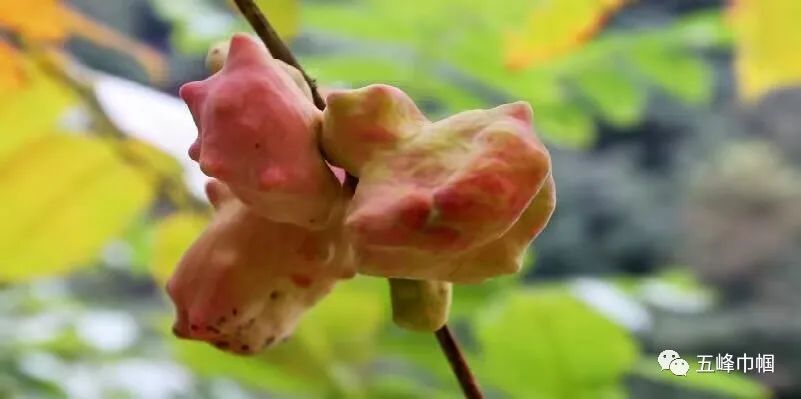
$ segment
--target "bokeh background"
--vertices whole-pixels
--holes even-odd
[[[528,254],[526,269],[518,275],[456,289],[451,324],[489,398],[801,398],[801,61],[801,0],[402,0],[259,0],[260,4],[303,64],[324,88],[355,87],[381,81],[408,91],[432,118],[521,99],[533,104],[537,129],[552,151],[559,200],[555,217]],[[184,153],[196,134],[189,112],[175,96],[181,83],[206,77],[203,60],[208,45],[249,28],[226,0],[0,0],[0,398],[153,399],[182,398],[456,398],[461,395],[432,335],[403,331],[392,324],[386,280],[360,277],[341,285],[306,317],[291,341],[258,357],[238,358],[197,343],[180,342],[170,334],[172,307],[161,289],[175,262],[210,216],[200,192],[203,178]],[[775,372],[696,374],[698,354],[775,354]],[[660,371],[654,358],[663,349],[676,349],[692,366],[687,378]]]

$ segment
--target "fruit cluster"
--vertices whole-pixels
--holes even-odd
[[[299,71],[273,57],[261,43],[244,34],[211,49],[206,63],[214,74],[204,81],[185,84],[180,91],[200,131],[188,154],[211,178],[206,191],[216,213],[209,226],[184,255],[167,288],[179,311],[174,331],[180,337],[207,341],[222,349],[243,354],[254,353],[289,336],[303,312],[328,293],[339,279],[347,279],[359,273],[390,278],[395,321],[403,327],[422,330],[438,329],[447,319],[452,283],[472,283],[519,270],[523,251],[545,226],[556,204],[548,151],[533,133],[531,107],[522,101],[486,110],[470,110],[432,123],[403,91],[392,86],[378,85],[330,93],[324,112],[314,106],[309,88]],[[344,184],[346,173],[360,179],[354,192]]]

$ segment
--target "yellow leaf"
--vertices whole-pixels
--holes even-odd
[[[299,18],[299,0],[256,0],[256,2],[267,16],[273,26],[282,38],[290,38],[295,36],[298,32]]]
[[[534,2],[533,8],[526,17],[525,27],[507,32],[505,40],[505,64],[510,69],[519,69],[539,64],[570,52],[592,37],[603,26],[609,15],[624,5],[625,0],[540,0]]]
[[[182,167],[177,160],[149,143],[145,141],[129,138],[120,141],[118,147],[125,158],[139,169],[143,173],[147,175],[154,183],[162,179],[168,179],[180,181],[183,173]]]
[[[801,84],[801,53],[797,50],[801,48],[801,0],[739,0],[732,2],[729,15],[736,37],[736,74],[742,96],[748,99],[754,99],[777,87]]]
[[[281,37],[285,39],[290,38],[296,35],[298,31],[299,21],[299,0],[254,0],[255,3],[266,17],[269,21],[271,25]],[[236,9],[235,3],[231,0],[229,0],[229,4]]]
[[[172,215],[162,220],[155,230],[154,239],[153,261],[151,267],[151,271],[157,281],[163,285],[167,282],[182,255],[199,235],[208,222],[208,218],[196,213],[185,212]]]
[[[0,162],[9,154],[13,153],[20,146],[43,135],[48,134],[56,129],[59,120],[64,114],[68,106],[76,101],[75,96],[66,86],[38,66],[33,64],[23,53],[19,53],[19,66],[22,79],[16,88],[0,90]],[[4,59],[0,54],[0,65]]]
[[[24,1],[6,0],[0,0],[0,26],[11,30],[28,39],[40,41],[55,41],[63,39],[67,35],[67,30],[63,20],[63,3],[58,0],[28,0]]]
[[[154,190],[138,172],[121,161],[113,151],[101,140],[63,134],[49,134],[27,144],[0,162],[0,245],[0,281],[20,282],[40,277],[66,273],[95,259],[103,245],[110,239],[123,232],[132,219],[145,209],[153,198]]]
[[[24,72],[18,51],[13,47],[4,41],[0,39],[0,93],[6,93],[11,92],[21,87],[24,79]]]

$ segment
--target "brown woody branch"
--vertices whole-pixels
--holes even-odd
[[[275,58],[285,62],[299,70],[311,89],[314,103],[321,111],[325,108],[325,103],[318,91],[315,80],[309,77],[287,46],[275,31],[265,16],[252,0],[233,0],[254,30]],[[435,332],[435,336],[455,375],[467,399],[482,399],[483,396],[458,344],[446,324]],[[349,175],[346,184],[352,189],[358,181],[355,177]]]

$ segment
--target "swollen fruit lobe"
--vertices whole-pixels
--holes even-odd
[[[390,277],[466,282],[472,282],[518,270],[523,250],[545,225],[553,209],[553,183],[550,179],[550,157],[547,150],[533,133],[531,107],[522,102],[503,105],[492,109],[467,111],[437,122],[429,122],[405,93],[391,86],[375,85],[360,89],[335,93],[328,95],[322,137],[323,149],[332,162],[361,179],[346,215],[345,229],[361,262],[360,272]],[[474,270],[470,263],[484,264],[485,270]],[[498,259],[484,259],[493,254]]]
[[[173,329],[176,335],[183,338],[206,341],[221,349],[241,354],[252,354],[283,340],[291,334],[302,314],[330,291],[338,279],[351,278],[356,272],[346,257],[338,229],[310,230],[289,224],[278,223],[259,217],[239,201],[223,183],[212,179],[207,186],[207,193],[216,210],[213,221],[184,255],[166,288],[176,307],[178,317]]]
[[[360,258],[357,263],[359,272],[367,275],[415,279],[448,281],[456,283],[479,283],[496,276],[516,273],[522,267],[524,253],[532,241],[546,226],[555,208],[556,201],[554,181],[549,175],[538,193],[516,223],[499,238],[480,247],[465,252],[455,253],[444,251],[435,252],[421,251],[411,247],[402,248],[360,247],[356,255]]]
[[[211,46],[206,56],[205,63],[207,69],[211,74],[216,73],[222,69],[228,56],[230,49],[230,41],[220,41]],[[265,55],[266,60],[278,63],[292,79],[296,85],[311,102],[312,96],[311,89],[305,80],[303,75],[300,71],[281,60],[273,59],[269,52],[266,48],[267,52]]]
[[[198,163],[205,174],[225,182],[237,197],[257,214],[276,222],[289,223],[313,229],[323,229],[332,221],[333,212],[341,203],[340,185],[320,154],[317,138],[321,129],[322,116],[310,100],[308,89],[298,71],[273,58],[263,45],[247,35],[237,34],[231,39],[230,46],[218,45],[213,47],[207,59],[208,68],[218,71],[204,81],[186,83],[179,92],[189,107],[199,131],[198,138],[189,150],[189,156]]]
[[[376,153],[384,149],[393,149],[401,138],[417,134],[427,120],[409,97],[402,90],[386,85],[372,85],[361,89],[331,92],[326,98],[327,107],[324,113],[324,127],[322,132],[321,141],[325,153],[331,163],[345,169],[354,176],[360,177],[360,173],[366,161]]]

